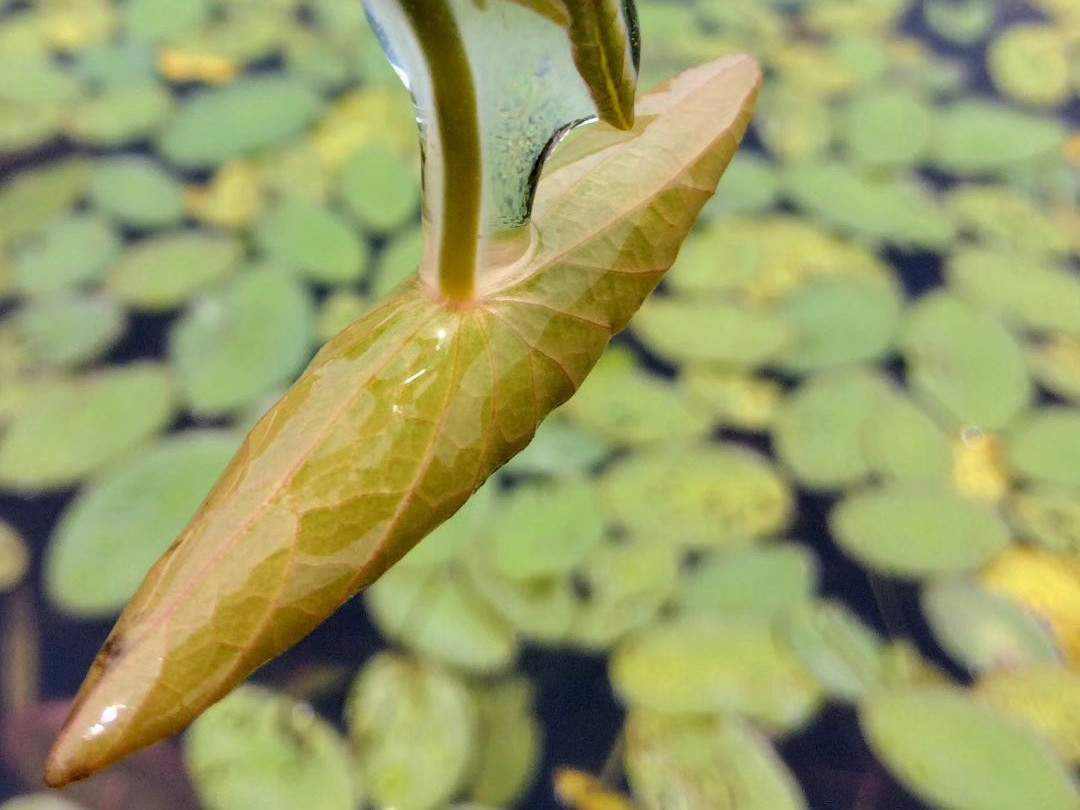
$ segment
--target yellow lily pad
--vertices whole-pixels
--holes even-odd
[[[1062,757],[1073,764],[1080,763],[1080,675],[1073,669],[1057,664],[1047,664],[1013,669],[1005,669],[984,675],[975,685],[973,695],[975,699],[1027,725],[1051,742]]]
[[[1061,29],[1048,25],[1034,23],[1013,25],[1000,34],[989,47],[987,54],[987,67],[992,81],[1002,95],[1019,102],[1038,107],[1051,107],[1059,105],[1068,100],[1072,92],[1070,70],[1070,46],[1068,34]]]

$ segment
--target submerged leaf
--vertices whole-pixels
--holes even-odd
[[[527,444],[541,419],[574,392],[601,354],[673,262],[679,246],[726,166],[747,124],[760,73],[752,59],[734,56],[685,74],[638,104],[639,124],[625,135],[600,126],[581,133],[575,158],[551,166],[540,183],[534,211],[542,242],[525,262],[481,279],[476,302],[467,308],[445,305],[417,279],[326,345],[300,380],[256,426],[201,511],[153,570],[119,622],[80,692],[74,712],[51,757],[47,778],[55,785],[79,778],[181,728],[253,670],[292,645],[456,511],[487,477]],[[100,733],[90,733],[108,709],[117,713]]]

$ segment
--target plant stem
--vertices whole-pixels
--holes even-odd
[[[429,190],[433,193],[441,193],[442,205],[439,227],[437,253],[439,288],[444,297],[453,302],[467,302],[474,297],[483,186],[481,145],[477,93],[465,46],[448,0],[401,0],[401,6],[410,22],[426,60],[434,98],[436,136],[440,144],[442,176],[442,188]]]

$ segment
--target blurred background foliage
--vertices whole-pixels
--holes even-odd
[[[311,638],[207,713],[179,742],[162,745],[64,794],[36,794],[44,751],[111,620],[197,506],[249,427],[325,341],[414,271],[421,250],[417,145],[410,104],[370,34],[359,0],[0,0],[0,656],[1,744],[4,810],[510,808],[787,810],[791,808],[1053,810],[1080,806],[1073,768],[1080,760],[1080,20],[1078,0],[640,0],[645,86],[728,51],[749,50],[764,62],[768,78],[753,130],[671,275],[579,393],[465,509]]]

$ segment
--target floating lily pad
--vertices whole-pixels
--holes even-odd
[[[284,141],[306,128],[316,116],[320,106],[319,98],[307,85],[297,79],[281,76],[245,78],[227,87],[200,91],[187,100],[161,137],[158,144],[161,153],[171,162],[186,168],[209,168],[229,159],[243,156]]]
[[[346,744],[334,728],[317,716],[310,706],[246,684],[206,711],[192,726],[185,740],[185,758],[200,797],[208,810],[228,810],[244,807],[284,810],[301,806],[315,810],[353,810],[360,801],[360,791],[353,778]]]
[[[23,579],[29,568],[31,561],[30,551],[23,537],[9,524],[0,519],[0,593],[8,592],[18,585]]]
[[[121,6],[122,22],[125,32],[132,38],[141,42],[154,43],[177,39],[192,34],[204,25],[210,17],[211,3],[207,0],[188,0],[180,4],[172,0],[130,0]]]
[[[962,579],[947,579],[929,583],[922,591],[921,602],[923,613],[940,645],[956,661],[973,673],[1058,662],[1060,657],[1053,635],[1035,615],[1009,599],[989,592],[975,583]]]
[[[413,219],[419,210],[420,197],[419,174],[415,167],[388,149],[373,146],[359,151],[344,166],[340,180],[340,195],[349,210],[363,226],[377,232],[391,231]]]
[[[97,281],[104,273],[109,263],[118,253],[121,247],[120,238],[110,224],[100,216],[79,213],[56,220],[18,254],[11,270],[15,289],[27,294],[43,294]]]
[[[1016,340],[993,316],[947,294],[936,293],[925,297],[909,311],[899,341],[907,364],[907,379],[917,395],[940,415],[959,425],[973,425],[986,429],[1003,428],[1028,406],[1033,394],[1032,385],[1027,375],[1022,350]]]
[[[530,640],[549,645],[560,644],[566,641],[577,615],[578,603],[572,579],[568,576],[539,577],[527,580],[513,579],[503,576],[493,567],[486,554],[466,555],[464,561],[469,580],[493,612],[510,624],[517,633]]]
[[[637,712],[630,716],[626,732],[626,769],[635,797],[648,808],[738,808],[742,810],[805,810],[807,804],[796,781],[768,740],[750,725],[733,717],[717,718],[671,718],[651,713]]]
[[[603,538],[604,522],[593,487],[585,481],[569,480],[547,485],[519,486],[503,498],[491,530],[488,548],[494,568],[504,576],[514,579],[528,579],[565,573],[584,558]]]
[[[1008,28],[995,39],[987,52],[987,66],[992,81],[1001,94],[1014,100],[1035,106],[1056,106],[1068,100],[1071,93],[1069,38],[1065,32],[1052,26],[1039,24],[1018,24]]]
[[[944,109],[938,117],[938,125],[931,151],[931,159],[940,169],[961,176],[994,174],[1013,166],[1047,158],[1060,148],[1065,138],[1064,126],[1051,118],[1033,116],[990,101],[961,100]]]
[[[108,279],[108,288],[115,296],[136,309],[154,311],[168,310],[177,307],[197,292],[224,277],[235,269],[241,257],[241,244],[234,239],[208,231],[188,230],[162,234],[140,242],[126,253],[114,266]]]
[[[142,82],[109,86],[100,93],[76,105],[66,125],[66,134],[76,141],[98,147],[115,147],[146,139],[163,126],[173,113],[173,97],[163,85],[155,81]]]
[[[593,651],[605,650],[631,632],[643,627],[655,618],[679,588],[680,551],[672,545],[632,542],[603,543],[594,548],[577,573],[574,582],[583,588],[586,594],[569,627],[569,641],[575,645]]]
[[[691,410],[670,382],[649,374],[638,366],[632,352],[618,348],[607,351],[578,392],[565,407],[567,414],[591,431],[616,444],[641,444],[699,436],[707,430],[708,420]]]
[[[750,449],[733,444],[680,448],[675,447],[630,456],[613,465],[601,480],[600,495],[611,516],[637,539],[694,548],[744,544],[752,540],[782,531],[790,519],[793,502],[789,487],[765,458]]]
[[[172,384],[165,370],[150,362],[90,374],[68,384],[46,387],[31,405],[17,416],[0,439],[0,481],[4,486],[22,491],[68,487],[94,471],[118,459],[167,425],[173,415]]]
[[[1027,725],[1051,742],[1062,757],[1073,764],[1080,763],[1080,675],[1073,669],[1057,664],[1003,670],[986,675],[977,682],[974,691],[975,699]]]
[[[1029,347],[1027,353],[1028,365],[1032,375],[1042,387],[1063,398],[1080,404],[1080,339],[1070,337],[1066,335],[1053,335],[1049,339]]]
[[[0,190],[0,243],[7,243],[14,239],[31,234],[50,223],[55,217],[75,203],[85,194],[92,172],[92,162],[82,159],[75,158],[62,161],[37,169],[24,171],[4,183]]]
[[[984,0],[926,0],[923,9],[923,14],[927,24],[938,35],[955,44],[963,46],[973,45],[985,38],[990,32],[1001,9],[997,3]]]
[[[907,89],[883,89],[876,87],[851,101],[846,110],[845,141],[849,153],[856,162],[870,166],[899,167],[916,165],[925,154],[929,146],[933,123],[933,109],[918,95]]]
[[[807,601],[812,597],[818,578],[818,562],[810,551],[799,545],[786,544],[774,546],[721,552],[709,556],[683,576],[678,588],[677,603],[684,612],[708,611],[727,616],[737,614],[777,616]]]
[[[178,224],[184,215],[183,185],[152,160],[143,157],[131,156],[115,158],[101,164],[94,174],[90,190],[90,200],[97,209],[125,226],[142,230],[148,230]]]
[[[1077,807],[1080,797],[1071,773],[1042,740],[1014,721],[970,700],[959,691],[941,688],[877,692],[860,708],[860,722],[872,748],[890,770],[915,793],[936,806],[982,810],[1028,806],[1054,810]]]
[[[948,284],[961,296],[1017,325],[1041,332],[1059,332],[1080,337],[1080,279],[1075,270],[1036,260],[1028,260],[1002,252],[986,250],[966,250],[951,257],[947,271]]]
[[[363,275],[367,262],[366,246],[347,223],[330,210],[300,199],[291,199],[283,202],[269,212],[258,226],[256,239],[266,254],[302,271],[314,281],[327,284],[342,284],[357,280]]]
[[[777,313],[789,326],[794,336],[787,349],[780,355],[779,364],[784,370],[799,373],[876,359],[886,354],[890,348],[896,331],[902,304],[901,293],[889,279],[856,278],[819,279],[801,287],[780,301]]]
[[[716,196],[707,206],[702,216],[711,217],[723,214],[759,212],[771,208],[779,195],[779,179],[776,171],[771,163],[755,155],[739,152],[725,173]]]
[[[834,537],[845,551],[872,569],[891,575],[916,578],[932,574],[957,572],[973,569],[987,562],[1008,545],[1010,538],[1007,528],[994,512],[982,505],[937,488],[914,485],[894,485],[865,491],[847,497],[832,513],[830,521]]]
[[[399,808],[403,810],[432,810],[443,807],[466,783],[477,746],[477,710],[474,699],[463,683],[445,671],[420,662],[384,653],[372,658],[361,672],[350,691],[346,708],[346,717],[355,749],[357,767],[375,806]]]
[[[1050,407],[1037,410],[1027,417],[1008,435],[1006,445],[1009,463],[1020,476],[1033,481],[1070,486],[1080,486],[1080,464],[1077,459],[1080,446],[1080,409],[1064,407]]]
[[[609,444],[597,435],[578,426],[568,419],[555,417],[546,419],[538,429],[531,443],[504,468],[506,472],[517,475],[543,475],[553,477],[564,477],[586,472],[594,468],[611,455],[612,450]]]
[[[399,567],[421,567],[426,568],[443,566],[486,539],[491,530],[491,525],[499,483],[497,479],[491,479],[479,488],[454,515],[428,535],[397,563]]]
[[[949,436],[926,412],[897,390],[879,402],[863,423],[862,445],[866,460],[874,474],[886,480],[943,482],[948,480],[953,467],[953,454]]]
[[[479,715],[477,760],[467,793],[472,800],[493,806],[506,806],[512,804],[534,779],[542,751],[543,730],[533,711],[533,689],[527,680],[515,678],[476,689],[474,694]]]
[[[53,794],[44,793],[29,794],[12,798],[0,804],[0,810],[83,810],[83,806]]]
[[[375,622],[385,636],[401,642],[418,653],[469,671],[487,673],[504,670],[512,664],[517,653],[517,639],[513,628],[487,604],[461,571],[416,566],[393,569],[367,590],[366,601]]]
[[[947,197],[947,206],[962,233],[969,234],[978,242],[994,249],[1034,256],[1067,254],[1071,248],[1067,233],[1051,215],[1032,199],[1009,187],[994,185],[963,184],[952,190]]]
[[[661,357],[673,362],[700,361],[744,368],[758,368],[793,341],[788,327],[772,313],[730,303],[668,297],[655,297],[646,303],[631,323],[633,330],[649,348]]]
[[[52,368],[76,366],[98,357],[110,348],[125,330],[126,322],[123,310],[116,302],[101,296],[80,296],[59,294],[32,299],[16,312],[13,322],[29,359],[37,366]]]
[[[218,293],[195,301],[187,312],[175,323],[169,336],[170,360],[176,372],[180,392],[194,414],[219,415],[234,411],[289,382],[309,358],[314,338],[314,308],[306,288],[288,274],[264,267],[252,270],[237,277]]]
[[[619,697],[635,709],[643,709],[671,714],[736,712],[778,730],[792,730],[805,724],[817,710],[821,696],[815,681],[788,649],[776,640],[770,620],[742,616],[730,618],[698,615],[652,625],[623,644],[612,657],[609,676]]]
[[[940,248],[953,239],[953,228],[936,197],[926,188],[912,178],[862,173],[839,162],[799,164],[787,173],[785,188],[792,201],[808,213],[843,231],[905,246]]]
[[[772,431],[778,456],[804,486],[817,490],[839,489],[861,482],[872,470],[865,446],[866,425],[890,397],[889,383],[881,376],[863,369],[852,369],[817,375],[804,383],[780,408]]]
[[[316,338],[321,343],[327,342],[357,320],[371,308],[371,302],[362,294],[349,288],[338,288],[325,298],[319,308],[316,326]]]
[[[212,431],[190,431],[176,434],[111,470],[86,489],[66,508],[51,540],[45,563],[45,586],[51,601],[67,613],[81,617],[106,617],[115,613],[129,600],[151,567],[191,519],[236,450],[239,440],[231,433]]]
[[[1062,553],[1080,553],[1080,488],[1049,485],[1036,485],[1012,492],[1006,504],[1008,519],[1021,539],[1032,541],[1050,550]]]
[[[375,268],[371,291],[375,297],[380,298],[390,293],[416,274],[423,256],[424,246],[424,235],[420,226],[406,230],[403,234],[396,237],[382,250]]]
[[[840,602],[823,601],[815,603],[805,603],[783,620],[781,633],[786,643],[808,670],[813,673],[827,693],[840,700],[855,702],[882,685],[884,679],[883,646],[880,639]]]
[[[756,118],[756,126],[770,153],[780,161],[793,161],[806,160],[822,153],[828,148],[833,136],[833,121],[829,110],[821,98],[816,98],[798,88],[788,85],[778,85],[767,88],[760,103]]]
[[[704,413],[711,423],[744,431],[757,432],[765,431],[773,424],[784,394],[781,384],[773,379],[745,372],[700,365],[684,367],[680,383],[686,394],[688,404],[696,411]]]

